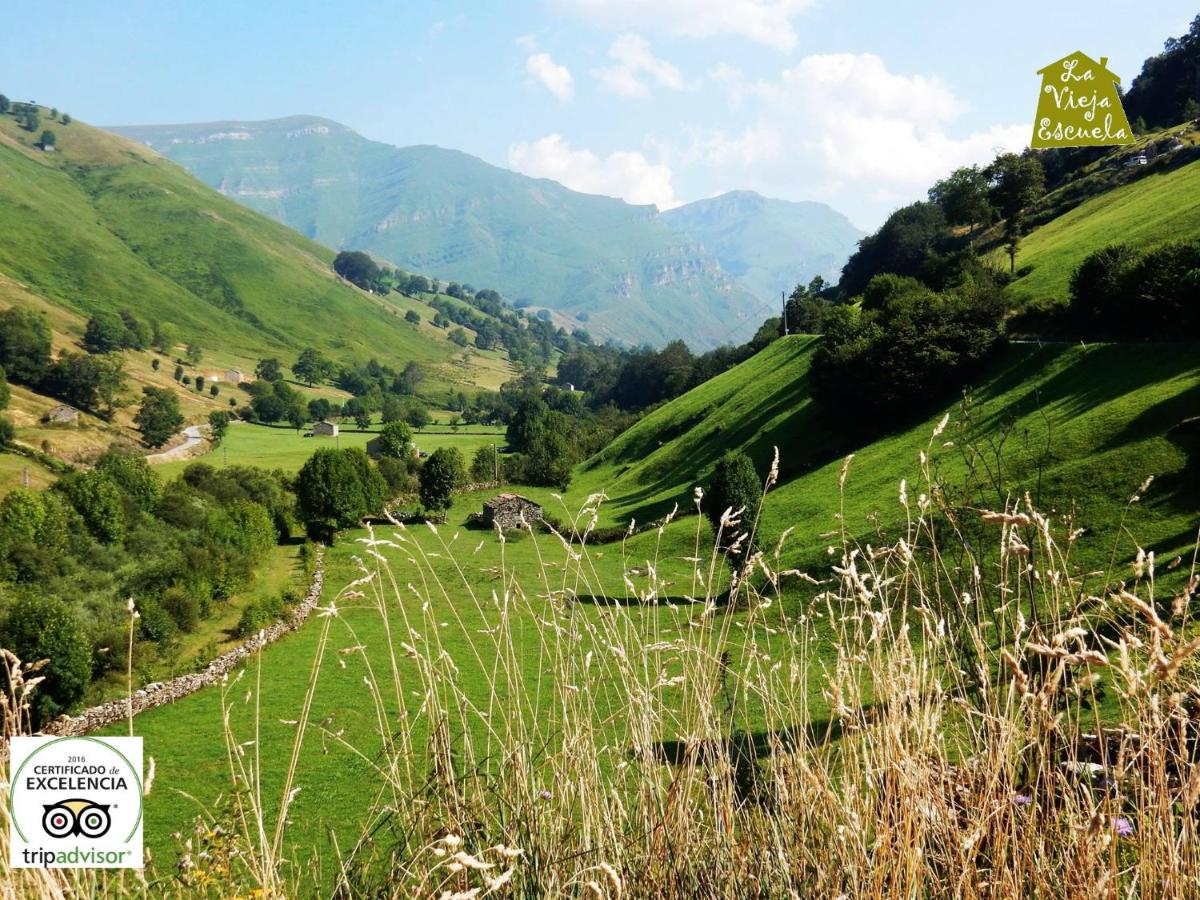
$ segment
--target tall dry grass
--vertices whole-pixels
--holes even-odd
[[[436,531],[420,539],[402,526],[378,529],[362,542],[361,577],[320,610],[319,643],[289,759],[264,760],[228,714],[259,672],[253,664],[226,693],[226,738],[234,805],[227,830],[213,831],[151,889],[130,874],[3,872],[6,896],[229,895],[371,897],[1200,897],[1197,633],[1190,609],[1198,585],[1194,557],[1175,594],[1159,597],[1154,556],[1144,553],[1107,573],[1079,574],[1072,558],[1079,535],[1072,522],[1045,517],[1025,497],[985,510],[940,486],[924,459],[923,485],[898,487],[901,531],[872,545],[832,534],[826,572],[786,571],[785,541],[759,547],[753,524],[728,511],[714,547],[740,546],[740,553],[703,549],[699,517],[688,603],[670,599],[649,559],[650,587],[619,602],[585,605],[578,599],[599,594],[601,557],[587,542],[603,497],[592,497],[536,571],[513,571],[505,562],[494,593],[480,597],[467,578],[436,578],[455,544]],[[289,846],[288,808],[303,777],[300,760],[306,740],[341,744],[371,767],[369,818],[357,840],[337,846],[320,887]],[[385,654],[363,655],[378,741],[369,748],[310,718],[317,677],[360,643],[342,610],[350,603],[374,605],[389,636]],[[473,637],[469,659],[447,652],[438,622],[471,606],[491,627]],[[17,675],[4,709],[7,730],[22,729],[27,681]],[[263,772],[281,765],[283,791],[265,792]],[[482,695],[463,674],[487,673]],[[854,474],[847,459],[838,486]]]

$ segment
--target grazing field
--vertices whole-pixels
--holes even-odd
[[[369,432],[343,426],[337,437],[302,436],[312,425],[300,431],[285,425],[270,425],[238,423],[231,425],[221,445],[194,459],[160,464],[154,468],[165,479],[180,473],[187,465],[198,461],[213,465],[241,465],[296,472],[318,447],[330,446],[347,447],[363,447],[378,434],[378,423]],[[443,426],[432,426],[414,434],[414,443],[421,452],[430,452],[442,446],[459,448],[468,466],[477,449],[495,444],[501,452],[504,447],[504,429],[475,425],[454,432]]]
[[[828,533],[842,529],[862,539],[893,533],[904,517],[890,499],[903,477],[913,482],[921,453],[931,451],[929,434],[944,415],[950,416],[938,448],[937,475],[950,485],[974,482],[995,506],[1029,491],[1035,503],[1073,516],[1087,531],[1079,550],[1095,563],[1107,562],[1128,498],[1148,475],[1157,479],[1136,511],[1138,537],[1162,556],[1183,552],[1194,541],[1200,488],[1194,474],[1200,448],[1173,428],[1194,412],[1200,392],[1200,360],[1196,344],[1056,346],[1013,345],[995,360],[973,388],[969,404],[949,403],[913,426],[860,443],[844,435],[844,424],[825,418],[809,397],[808,370],[816,343],[812,338],[792,337],[777,342],[747,361],[650,414],[577,469],[567,499],[574,505],[598,490],[608,495],[601,519],[610,524],[651,521],[666,514],[677,503],[688,509],[693,486],[706,484],[714,464],[730,448],[744,448],[765,478],[775,446],[780,452],[781,481],[763,512],[762,530],[769,541],[791,528],[789,562],[813,564],[829,542]],[[841,501],[836,492],[838,467],[850,452],[856,474]],[[548,500],[550,491],[529,488],[526,492]]]
[[[1070,275],[1088,255],[1110,244],[1122,242],[1142,250],[1167,241],[1183,239],[1200,233],[1200,205],[1194,201],[1200,194],[1200,160],[1182,166],[1149,172],[1139,180],[1099,194],[1038,228],[1022,239],[1017,260],[1018,268],[1032,267],[1032,271],[1011,283],[1005,292],[1017,306],[1035,302],[1052,304],[1068,299]],[[1007,259],[997,250],[995,261],[997,265],[1007,265]]]

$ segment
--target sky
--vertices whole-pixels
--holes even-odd
[[[1198,10],[1179,0],[1097,2],[899,2],[895,0],[460,0],[389,2],[317,0],[62,0],[4,4],[5,43],[0,51],[0,93],[57,107],[93,125],[124,125],[267,119],[300,113],[326,116],[387,144],[448,146],[533,176],[553,178],[574,189],[667,208],[738,188],[785,199],[826,201],[862,228],[874,228],[896,207],[923,197],[931,182],[960,165],[987,162],[999,149],[1020,149],[1029,142],[1039,85],[1037,70],[1075,50],[1106,57],[1126,87],[1168,36],[1183,34]]]

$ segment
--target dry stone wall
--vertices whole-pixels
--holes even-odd
[[[313,577],[308,590],[302,601],[293,607],[288,617],[262,630],[256,635],[211,661],[203,671],[182,675],[165,682],[153,682],[134,692],[133,697],[116,700],[87,709],[73,717],[63,716],[46,726],[42,733],[65,736],[78,736],[120,722],[147,710],[168,704],[208,686],[217,684],[230,672],[244,663],[251,655],[264,646],[297,629],[304,623],[321,598],[324,578],[323,548],[318,545]]]

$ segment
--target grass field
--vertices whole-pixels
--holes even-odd
[[[285,425],[270,425],[240,423],[231,425],[224,440],[220,446],[190,460],[165,463],[156,466],[155,470],[164,478],[175,477],[189,464],[199,461],[214,465],[242,465],[296,472],[317,448],[326,446],[349,447],[363,447],[379,433],[378,423],[368,432],[342,426],[337,437],[303,437],[303,432]],[[476,450],[496,444],[499,451],[504,449],[505,429],[476,425],[454,432],[442,425],[432,426],[414,434],[414,443],[421,452],[430,452],[443,446],[459,448],[468,467]]]
[[[1167,241],[1193,238],[1200,233],[1200,206],[1193,199],[1200,194],[1200,160],[1173,167],[1162,159],[1136,181],[1100,193],[1035,229],[1022,240],[1016,263],[1018,268],[1032,267],[1032,271],[1016,280],[1005,289],[1016,306],[1032,303],[1047,305],[1067,300],[1071,274],[1088,255],[1110,244],[1125,243],[1142,250]],[[1007,267],[1007,259],[999,249],[992,258],[997,266]]]

